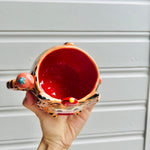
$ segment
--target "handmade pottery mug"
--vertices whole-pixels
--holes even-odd
[[[30,90],[34,94],[37,99],[35,102],[40,109],[48,113],[54,117],[58,115],[70,115],[74,114],[78,115],[81,111],[83,109],[87,108],[91,105],[99,100],[99,94],[97,93],[97,89],[101,82],[101,80],[98,69],[94,61],[86,52],[81,49],[77,47],[72,43],[67,42],[62,45],[51,48],[45,51],[36,61],[31,73],[20,73],[16,79],[7,82],[7,88],[17,90],[27,91]]]

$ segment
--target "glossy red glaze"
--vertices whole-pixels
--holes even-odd
[[[75,98],[71,97],[67,97],[62,100],[62,104],[65,106],[72,106],[77,104],[78,102],[79,101]],[[70,102],[70,100],[71,98],[72,100],[71,101],[73,102]]]
[[[39,67],[38,78],[40,86],[41,89],[46,93],[52,97],[59,99],[63,99],[66,97],[74,97],[78,99],[80,99],[84,97],[92,91],[95,85],[98,76],[95,64],[92,62],[90,58],[81,51],[73,48],[63,48],[58,50],[57,50],[47,55],[41,63]]]

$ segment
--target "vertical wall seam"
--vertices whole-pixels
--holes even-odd
[[[144,145],[144,150],[150,150],[150,31],[149,33],[149,66],[148,81],[148,86],[147,101],[147,111],[146,115],[145,130]]]

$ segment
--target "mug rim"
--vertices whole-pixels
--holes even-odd
[[[80,102],[82,102],[94,95],[96,92],[97,87],[98,89],[99,84],[100,74],[98,68],[98,67],[95,62],[93,58],[86,52],[80,48],[75,46],[76,45],[58,45],[60,46],[53,47],[46,50],[38,59],[36,66],[37,68],[35,74],[36,78],[36,82],[35,83],[37,88],[40,92],[40,94],[46,97],[46,99],[58,102],[61,102],[62,99],[60,99],[52,97],[42,90],[39,85],[39,77],[38,75],[40,66],[46,56],[55,51],[62,49],[75,49],[81,52],[87,56],[88,56],[88,57],[94,66],[96,70],[97,76],[97,78],[92,90],[91,91],[91,92],[87,94],[87,95],[80,99],[77,100]]]

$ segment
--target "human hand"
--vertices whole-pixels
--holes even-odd
[[[87,109],[83,110],[78,116],[74,115],[63,116],[59,116],[56,118],[51,117],[48,113],[44,112],[38,108],[36,104],[35,103],[35,96],[29,91],[28,91],[24,100],[23,103],[24,106],[36,114],[40,121],[41,127],[43,134],[40,145],[39,144],[38,150],[68,150],[68,149],[71,145],[73,141],[79,133],[83,127],[90,115],[91,111],[95,104]]]

